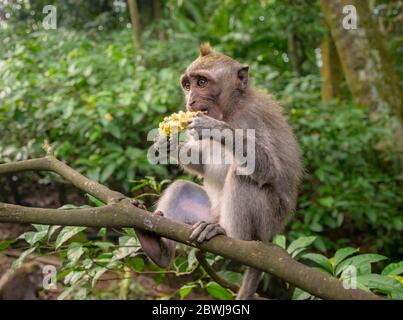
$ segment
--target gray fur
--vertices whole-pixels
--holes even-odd
[[[179,180],[172,184],[163,194],[157,208],[171,218],[193,224],[201,220],[209,223],[196,225],[198,232],[192,234],[193,239],[203,240],[220,233],[220,228],[213,225],[218,223],[225,231],[228,236],[244,240],[257,240],[268,242],[284,227],[295,208],[297,196],[297,190],[302,174],[299,148],[293,133],[284,116],[282,108],[270,95],[252,88],[247,84],[247,68],[236,61],[215,51],[210,52],[206,53],[193,62],[182,77],[181,82],[191,83],[190,90],[184,90],[188,110],[194,111],[208,109],[208,115],[196,121],[192,126],[193,130],[210,129],[256,129],[255,151],[256,163],[254,172],[247,176],[236,175],[237,161],[230,165],[182,166],[189,172],[198,175],[204,179],[202,188],[190,182]],[[237,299],[248,299],[252,297],[259,283],[261,272],[248,267]],[[203,150],[218,141],[205,140],[199,141],[189,140],[186,146]],[[192,77],[197,77],[198,69],[202,77],[206,77],[211,88],[197,88]]]

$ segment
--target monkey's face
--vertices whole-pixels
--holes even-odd
[[[187,111],[201,111],[205,113],[209,116],[222,121],[223,116],[221,99],[223,91],[223,87],[218,77],[212,72],[208,70],[194,70],[185,73],[181,78],[181,83],[184,93]]]
[[[248,67],[239,63],[231,58],[221,54],[217,53],[200,57],[191,64],[181,78],[181,85],[183,89],[187,111],[200,111],[204,112],[209,116],[218,120],[223,120],[226,111],[233,107],[233,98],[236,94],[246,89],[248,78]]]

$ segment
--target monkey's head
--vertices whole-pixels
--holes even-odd
[[[208,43],[203,43],[200,47],[200,56],[188,66],[180,81],[183,89],[186,103],[186,107],[188,111],[199,111],[206,112],[209,116],[222,121],[224,116],[233,106],[232,102],[234,98],[245,92],[248,86],[248,66],[240,63],[230,57],[215,51]]]

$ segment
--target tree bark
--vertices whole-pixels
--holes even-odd
[[[321,57],[322,61],[321,72],[322,83],[321,92],[323,102],[328,102],[334,99],[341,100],[343,99],[343,93],[342,89],[343,79],[343,72],[340,60],[337,51],[336,47],[330,33],[323,38],[320,46],[321,50]]]
[[[403,169],[403,99],[396,67],[390,54],[387,50],[385,42],[372,15],[368,1],[356,0],[320,0],[321,7],[332,34],[351,93],[357,102],[371,110],[371,116],[376,119],[380,114],[385,113],[392,115],[391,127],[394,135],[394,148],[400,158],[400,162]],[[347,5],[352,5],[356,8],[357,16],[357,29],[345,29],[342,22],[345,17],[342,9]]]
[[[374,294],[357,289],[344,289],[342,282],[335,278],[304,265],[294,260],[281,247],[256,241],[244,241],[222,236],[218,236],[201,244],[190,243],[191,226],[142,210],[134,206],[125,196],[83,176],[62,162],[53,157],[49,148],[47,157],[5,164],[0,164],[0,174],[6,174],[29,170],[44,170],[56,172],[71,182],[75,186],[108,204],[98,208],[62,210],[58,209],[32,208],[15,205],[0,203],[0,222],[23,223],[31,223],[53,225],[85,226],[100,227],[134,227],[153,232],[167,238],[206,250],[274,275],[318,297],[325,299],[381,299]]]
[[[352,93],[357,102],[368,107],[372,110],[391,111],[397,116],[399,120],[403,123],[403,109],[402,96],[399,85],[398,76],[391,56],[387,50],[383,39],[373,18],[367,1],[357,0],[320,0],[321,7],[329,26],[339,54],[345,75]],[[357,10],[358,20],[358,28],[355,30],[347,30],[343,28],[342,22],[344,18],[343,9],[347,5],[354,5]]]
[[[144,48],[143,47],[142,39],[141,37],[142,31],[140,19],[139,12],[137,4],[137,0],[128,0],[129,9],[132,27],[134,35],[135,42],[137,47],[140,49]]]
[[[300,41],[299,40],[297,35],[295,31],[291,31],[288,35],[288,53],[294,74],[298,77],[301,77],[303,74],[303,70],[302,66],[305,60],[305,58],[303,48]]]

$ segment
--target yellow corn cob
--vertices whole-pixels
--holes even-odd
[[[189,112],[180,111],[177,113],[175,113],[168,117],[165,117],[163,121],[159,123],[159,133],[168,137],[181,131],[185,129],[189,124],[189,120],[190,120],[195,117],[198,113],[199,112]]]

